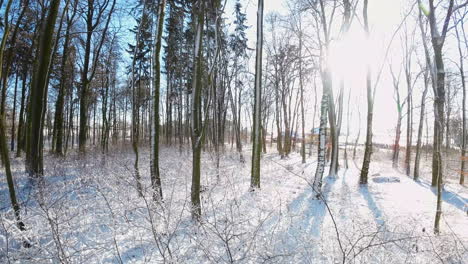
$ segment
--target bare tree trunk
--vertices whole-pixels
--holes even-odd
[[[312,126],[311,135],[314,135],[315,131],[315,122],[317,110],[317,104],[318,100],[317,95],[316,75],[314,75],[314,96],[314,108]],[[313,141],[311,138],[309,149],[309,157],[312,156],[312,151]]]
[[[152,151],[151,174],[151,183],[153,190],[153,199],[158,200],[163,200],[163,195],[161,183],[161,178],[159,168],[159,142],[160,122],[159,115],[160,111],[159,107],[160,103],[160,89],[161,81],[160,76],[161,72],[160,59],[160,52],[162,43],[163,25],[165,13],[164,12],[165,10],[166,0],[160,0],[158,8],[158,19],[155,49],[153,55],[154,92],[153,107],[153,120]]]
[[[455,27],[457,39],[459,55],[459,69],[461,78],[462,88],[462,94],[463,92],[462,99],[462,134],[461,157],[461,163],[460,178],[459,183],[464,186],[465,175],[468,171],[465,171],[466,165],[466,143],[467,139],[466,130],[466,83],[464,71],[464,65],[463,54],[461,49],[460,38],[459,34],[458,27]],[[465,37],[464,25],[462,20],[461,22],[462,33]]]
[[[16,198],[15,186],[10,166],[10,162],[8,149],[6,141],[6,136],[4,124],[4,120],[3,116],[0,116],[0,151],[2,163],[5,168],[5,173],[7,181],[10,199],[14,212],[17,226],[21,231],[25,231],[25,226],[21,219],[20,212],[20,206]],[[0,55],[0,63],[2,59]]]
[[[60,77],[59,92],[57,98],[55,109],[54,129],[55,141],[55,145],[53,148],[58,155],[63,155],[63,113],[65,98],[65,82],[67,77],[70,78],[70,76],[66,76],[65,70],[68,58],[68,49],[70,41],[70,33],[72,25],[76,12],[76,6],[78,2],[76,0],[71,17],[67,17],[67,26],[66,30],[64,43],[63,48],[63,54],[61,64],[60,73]]]
[[[59,0],[52,0],[49,7],[49,13],[44,24],[40,39],[38,52],[37,67],[34,72],[33,81],[31,88],[31,98],[30,107],[31,127],[29,132],[30,144],[30,151],[28,152],[30,163],[30,176],[35,177],[39,177],[43,176],[43,158],[42,154],[43,138],[43,132],[44,116],[47,104],[48,81],[50,64],[52,60],[53,52],[52,53],[54,42],[53,43],[55,24],[57,18],[60,2]]]
[[[366,139],[364,156],[363,163],[360,175],[360,181],[359,179],[360,184],[367,184],[368,182],[369,165],[370,165],[372,150],[372,133],[373,111],[373,102],[374,100],[373,95],[373,91],[371,83],[371,72],[370,65],[367,65],[366,81],[367,97],[367,105],[368,109],[367,118]],[[369,39],[368,15],[367,14],[368,0],[364,0],[364,7],[363,11],[364,21],[364,25],[367,37]]]
[[[325,163],[325,157],[326,139],[327,111],[328,105],[327,93],[324,91],[322,95],[321,103],[320,120],[319,138],[318,151],[317,165],[313,185],[313,189],[316,193],[318,198],[321,193],[322,180],[324,171]]]
[[[17,144],[16,157],[20,157],[22,151],[26,150],[25,149],[25,142],[24,138],[25,132],[24,125],[25,127],[24,121],[24,117],[26,96],[27,84],[26,86],[27,78],[27,68],[23,70],[22,85],[21,100],[19,116],[18,128],[17,135]]]
[[[304,97],[303,93],[304,93],[303,81],[302,62],[303,64],[302,57],[302,32],[300,28],[299,37],[299,72],[300,90],[300,94],[301,114],[301,122],[302,134],[301,149],[302,163],[306,163],[306,159],[305,132],[305,120],[304,101]]]
[[[14,152],[15,140],[15,130],[16,112],[16,108],[17,94],[18,78],[18,74],[16,74],[15,84],[14,89],[14,94],[13,107],[12,120],[11,135],[11,139],[10,146],[11,152]]]
[[[279,83],[276,79],[275,82],[275,106],[276,116],[277,136],[277,149],[282,160],[284,157],[284,153],[282,143],[282,138],[281,119],[281,112],[279,100]]]
[[[441,149],[444,130],[444,114],[445,92],[445,73],[442,50],[448,28],[448,26],[453,9],[454,1],[450,0],[446,18],[444,22],[442,33],[441,34],[437,28],[437,21],[435,15],[435,11],[434,0],[429,0],[429,6],[430,10],[428,15],[431,35],[431,40],[433,48],[434,54],[435,72],[434,77],[436,80],[436,85],[434,88],[434,92],[435,118],[434,123],[435,131],[434,135],[433,168],[433,180],[436,179],[437,183],[437,197],[436,214],[434,224],[434,231],[437,235],[440,231],[440,222],[442,211],[441,204],[442,206],[442,176],[443,162],[441,154]]]
[[[395,138],[393,150],[392,161],[393,168],[398,168],[399,156],[400,148],[400,144],[399,144],[401,136],[401,131],[402,115],[400,110],[398,113],[396,130],[395,134]]]
[[[401,70],[399,73],[397,78],[393,72],[392,67],[390,67],[390,72],[392,77],[394,90],[397,109],[398,116],[397,117],[397,123],[395,131],[395,138],[393,146],[392,160],[392,164],[393,168],[398,168],[399,159],[400,145],[401,130],[402,120],[402,107],[403,109],[405,102],[406,104],[406,99],[402,100],[404,101],[402,104],[401,99],[399,87],[400,78]]]
[[[412,137],[413,123],[413,111],[412,92],[413,86],[412,88],[411,71],[411,57],[412,51],[406,51],[404,67],[406,79],[407,90],[408,94],[406,104],[407,102],[407,120],[406,141],[405,164],[405,171],[407,176],[410,176],[411,166],[410,168],[411,160]]]
[[[260,188],[260,167],[261,145],[261,107],[262,73],[262,60],[263,38],[263,18],[264,0],[258,0],[257,23],[257,37],[255,75],[255,87],[253,122],[253,139],[252,158],[251,181],[250,188]]]
[[[421,153],[422,137],[424,121],[425,111],[425,103],[429,85],[429,69],[430,65],[426,65],[426,67],[424,75],[424,89],[421,100],[420,118],[419,123],[418,129],[418,133],[416,149],[416,153],[414,171],[413,179],[418,181],[419,177],[419,172]]]
[[[4,114],[0,114],[0,149],[1,161],[5,168],[5,173],[7,181],[10,199],[14,212],[16,220],[16,225],[21,231],[25,231],[25,226],[21,219],[20,214],[20,206],[16,198],[15,187],[11,170],[10,166],[10,162],[8,148],[6,138],[6,134],[4,122]],[[9,0],[5,8],[4,19],[4,32],[0,46],[0,65],[3,65],[3,61],[4,53],[6,42],[8,38],[9,32],[9,14],[11,6],[13,1]],[[25,242],[24,245],[28,247],[30,245]],[[1,78],[2,70],[0,70],[0,80]]]
[[[203,65],[202,64],[202,57],[203,43],[202,39],[204,26],[205,6],[205,1],[203,0],[198,1],[198,7],[195,14],[197,18],[195,42],[195,53],[193,72],[192,105],[192,156],[193,154],[192,163],[192,175],[191,198],[191,208],[192,218],[198,221],[201,216],[200,187],[200,171],[201,169],[200,164],[203,132],[202,117],[202,101],[201,103]]]
[[[350,107],[351,89],[348,94],[348,98],[347,117],[347,128],[345,144],[344,154],[345,164],[345,168],[347,169],[349,168],[348,159],[348,142],[350,130],[350,117],[351,113],[350,112]]]
[[[90,55],[92,51],[92,41],[96,38],[92,36],[95,35],[95,30],[98,25],[104,18],[103,16],[108,5],[104,5],[100,6],[92,1],[88,1],[87,9],[84,15],[86,23],[86,32],[84,58],[81,81],[80,102],[79,129],[79,150],[81,154],[85,153],[88,130],[88,122],[89,94],[90,84],[96,71],[97,65],[97,61],[100,56],[101,49],[103,45],[115,6],[117,0],[113,0],[106,18],[104,29],[98,33],[101,35],[95,48],[92,65]],[[97,17],[93,16],[97,13]]]

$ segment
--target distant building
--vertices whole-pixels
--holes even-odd
[[[317,128],[312,129],[310,133],[306,133],[305,137],[306,143],[318,144],[319,140],[319,136],[320,128],[317,127]],[[326,129],[326,134],[327,142],[329,141],[330,133],[330,131],[328,127]]]
[[[320,129],[319,128],[315,128],[309,132],[305,132],[305,143],[308,144],[318,144],[319,140],[319,133]],[[302,136],[300,133],[294,132],[291,134],[291,138],[293,141],[300,142],[302,141]],[[327,143],[329,140],[330,132],[328,127],[326,129]],[[277,137],[276,134],[273,138],[273,142],[277,142]],[[285,132],[284,134],[284,130],[281,134],[281,137],[284,138]]]

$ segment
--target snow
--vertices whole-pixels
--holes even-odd
[[[360,159],[351,162],[348,171],[342,168],[336,177],[323,177],[323,199],[317,199],[311,188],[316,165],[316,153],[303,164],[297,152],[282,160],[272,149],[262,157],[261,189],[250,193],[250,163],[240,164],[237,153],[227,148],[221,157],[219,178],[216,177],[215,154],[204,151],[202,159],[202,222],[195,223],[190,216],[191,153],[187,148],[180,153],[177,148],[162,148],[161,153],[161,175],[163,183],[164,204],[154,203],[151,198],[149,162],[149,148],[141,148],[140,172],[145,189],[143,198],[138,196],[135,180],[132,175],[133,155],[129,147],[115,148],[108,157],[92,153],[83,159],[73,155],[64,159],[46,155],[46,177],[43,185],[34,188],[25,176],[22,160],[14,160],[13,166],[18,195],[23,207],[22,214],[28,231],[23,234],[15,228],[4,175],[0,183],[0,262],[27,263],[234,263],[466,263],[468,259],[468,218],[467,214],[468,188],[446,181],[443,202],[442,234],[434,236],[432,229],[435,212],[436,191],[426,180],[431,176],[425,172],[421,180],[416,182],[392,168],[389,153],[379,153],[371,164],[369,185],[363,186],[358,185]],[[20,245],[26,237],[32,244],[32,248],[24,248]],[[250,161],[251,149],[245,149],[246,160]]]

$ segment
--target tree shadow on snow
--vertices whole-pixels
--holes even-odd
[[[373,197],[372,193],[369,189],[368,185],[367,184],[365,185],[360,185],[359,187],[359,191],[363,197],[366,201],[369,209],[374,217],[375,221],[378,226],[383,226],[385,225],[385,221],[383,218],[383,214],[381,210],[379,208]]]
[[[442,200],[447,203],[450,204],[460,210],[464,212],[468,212],[468,199],[460,196],[460,195],[454,192],[444,189],[442,193]],[[430,190],[436,197],[437,195],[437,189],[436,187],[432,187],[428,182],[422,181],[416,181],[417,184]]]
[[[295,227],[303,232],[305,231],[315,236],[320,236],[320,232],[324,219],[327,214],[327,210],[325,205],[323,201],[316,198],[315,194],[311,188],[305,191],[295,199],[288,205],[289,210],[291,214],[295,214],[299,216],[299,219],[292,224],[291,228]],[[325,200],[328,200],[328,196],[334,183],[336,182],[336,178],[328,177],[324,177],[324,184],[322,190],[323,196]]]

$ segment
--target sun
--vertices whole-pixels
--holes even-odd
[[[342,80],[349,86],[361,86],[363,80],[364,80],[368,65],[372,68],[376,63],[378,59],[377,53],[378,53],[376,46],[371,44],[371,40],[367,38],[362,30],[351,30],[346,34],[344,34],[341,38],[331,42],[329,50],[328,64],[330,68],[334,83],[339,82]]]

